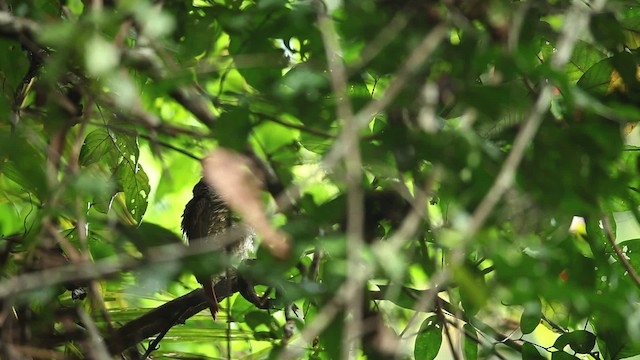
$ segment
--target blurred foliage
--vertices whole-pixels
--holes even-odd
[[[178,0],[0,0],[0,359],[107,358],[133,359],[236,358],[258,359],[409,358],[547,358],[618,359],[640,355],[640,238],[617,242],[613,212],[627,211],[640,219],[639,152],[632,140],[640,113],[640,4],[623,0],[603,2],[476,0]],[[260,309],[238,293],[223,301],[219,320],[213,323],[207,313],[187,314],[188,307],[166,327],[149,332],[141,320],[167,317],[169,306],[182,304],[198,286],[192,272],[220,270],[227,261],[209,250],[186,247],[179,229],[183,208],[201,174],[200,160],[216,147],[231,148],[252,161],[264,184],[263,200],[272,223],[290,235],[293,245],[289,260],[276,259],[263,247],[257,249],[254,262],[238,270],[242,277],[254,281],[258,294],[273,297],[272,309]],[[518,144],[537,115],[542,122],[522,148]],[[135,347],[119,349],[117,337],[124,328]],[[349,227],[362,217],[361,237]],[[589,20],[582,30],[572,20],[578,16]],[[495,206],[484,207],[498,188]],[[362,202],[363,213],[352,211],[354,202]],[[569,49],[568,61],[555,60]],[[362,178],[350,179],[354,167]]]

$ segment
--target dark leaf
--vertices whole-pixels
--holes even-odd
[[[523,334],[528,334],[534,331],[536,327],[540,324],[542,313],[541,314],[542,309],[541,302],[538,300],[525,304],[523,313],[522,314],[520,322],[520,326]]]
[[[540,360],[545,359],[540,353],[537,348],[537,347],[532,344],[528,342],[525,342],[522,347],[522,353],[521,351],[522,359],[525,360]]]
[[[561,350],[567,345],[569,345],[573,351],[583,354],[590,353],[593,349],[595,345],[596,339],[595,335],[593,333],[583,330],[575,330],[568,333],[563,334],[555,340],[554,346],[556,349]]]
[[[420,327],[420,331],[417,336],[414,349],[414,355],[416,359],[421,359],[432,360],[438,355],[442,341],[442,336],[443,326],[437,316],[433,315],[425,320]]]

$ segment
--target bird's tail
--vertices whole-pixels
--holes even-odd
[[[217,298],[214,290],[213,285],[211,280],[210,280],[203,282],[203,287],[205,294],[205,296],[209,299],[210,303],[209,309],[210,309],[212,317],[215,322],[216,318],[216,315],[219,310]]]

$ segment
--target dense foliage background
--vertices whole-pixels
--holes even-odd
[[[0,0],[0,359],[182,359],[231,358],[260,359],[547,358],[617,359],[640,355],[640,238],[630,227],[639,218],[638,147],[634,146],[634,121],[640,119],[639,82],[640,6],[636,1],[380,0]],[[270,220],[256,228],[259,239],[286,236],[289,250],[260,245],[253,260],[217,285],[223,311],[214,323],[193,272],[219,272],[229,263],[211,246],[185,246],[180,229],[181,214],[203,170],[235,184],[230,203],[240,217]],[[254,283],[255,292],[237,292]],[[252,195],[261,183],[260,202]]]

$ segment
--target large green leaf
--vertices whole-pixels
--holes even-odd
[[[614,67],[610,58],[608,58],[600,61],[590,67],[578,81],[577,85],[588,92],[594,94],[602,95],[608,91],[609,86]]]
[[[442,341],[442,337],[443,325],[435,314],[424,320],[420,328],[420,330],[416,338],[414,350],[414,355],[416,359],[421,359],[432,360],[438,355]]]
[[[569,81],[573,83],[577,82],[585,73],[590,68],[605,57],[605,54],[599,49],[597,47],[586,42],[580,41],[576,45],[570,61],[567,65],[565,70]]]
[[[126,206],[136,222],[140,223],[148,205],[148,198],[151,190],[149,183],[149,179],[147,175],[140,165],[127,161],[122,161],[116,168],[113,176],[119,190],[123,191],[125,196]]]
[[[81,166],[87,166],[102,161],[106,160],[106,157],[112,158],[114,154],[115,135],[104,129],[99,129],[87,134],[80,152],[79,161]]]

